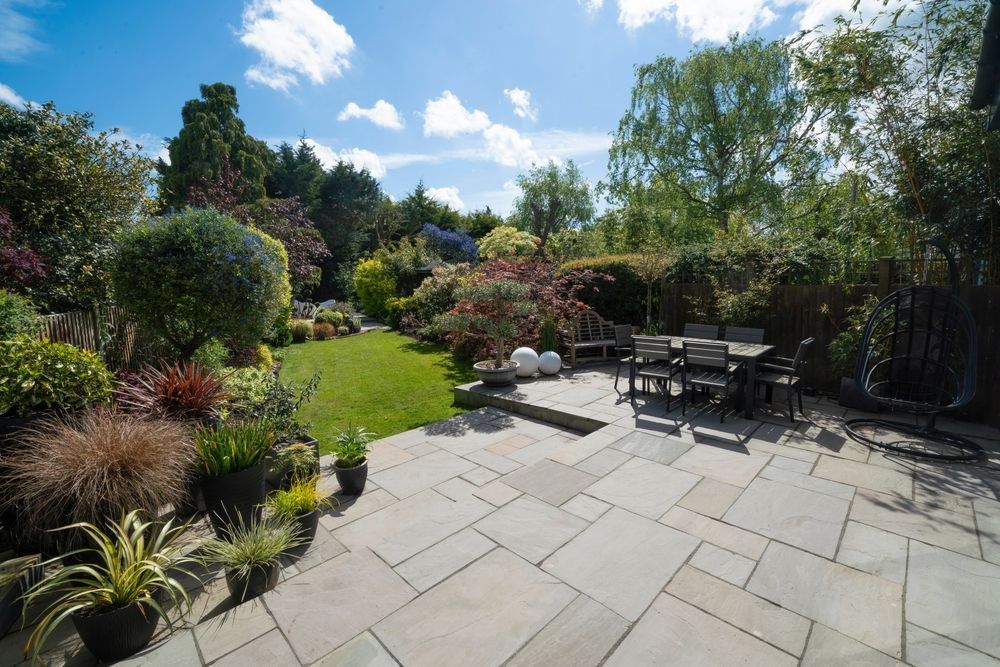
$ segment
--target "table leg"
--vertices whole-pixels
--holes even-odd
[[[756,371],[757,362],[755,356],[747,360],[745,367],[744,389],[744,417],[752,420],[754,411],[754,394],[753,389],[755,385]]]

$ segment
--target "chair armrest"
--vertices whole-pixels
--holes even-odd
[[[794,366],[794,359],[778,356],[768,356],[760,359],[758,363],[770,364],[790,367]]]
[[[795,369],[790,366],[785,366],[768,363],[759,363],[757,366],[757,372],[775,372],[780,374],[793,375],[795,374]]]

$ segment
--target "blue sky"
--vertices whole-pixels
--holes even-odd
[[[513,180],[535,161],[574,159],[593,183],[604,177],[611,134],[628,105],[634,66],[662,55],[685,56],[694,45],[721,42],[729,32],[755,32],[772,39],[828,20],[849,7],[850,0],[214,0],[101,0],[0,0],[0,100],[12,103],[55,101],[60,110],[92,111],[98,129],[117,128],[156,155],[162,139],[178,133],[182,103],[198,94],[198,84],[222,81],[236,86],[247,131],[273,145],[306,133],[324,162],[346,159],[368,167],[391,196],[402,198],[421,179],[441,201],[466,210],[488,205],[505,214],[517,193]],[[878,0],[864,0],[862,7],[872,7]]]

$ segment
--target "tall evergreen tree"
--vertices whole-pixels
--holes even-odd
[[[320,190],[324,177],[324,169],[311,144],[307,142],[304,135],[294,147],[286,142],[282,142],[274,152],[275,164],[266,182],[268,195],[272,197],[297,197],[311,213],[315,211],[320,201]]]

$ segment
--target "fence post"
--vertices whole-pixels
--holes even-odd
[[[881,257],[879,260],[879,270],[877,294],[879,299],[888,296],[892,282],[894,269],[894,257]]]
[[[93,326],[95,345],[95,351],[99,357],[103,360],[104,342],[103,319],[100,310],[100,306],[96,305],[92,309],[91,313],[93,321]]]

